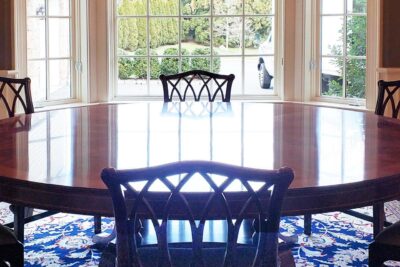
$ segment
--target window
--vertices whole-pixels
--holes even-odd
[[[60,0],[56,1],[44,0],[27,0],[22,3],[21,9],[26,8],[26,20],[24,24],[26,27],[25,33],[26,37],[26,75],[32,79],[32,96],[36,107],[42,103],[53,101],[63,101],[75,98],[76,96],[73,85],[75,77],[74,68],[74,60],[75,54],[74,45],[74,18],[75,2],[71,0]]]
[[[277,41],[275,37],[278,5],[281,1],[268,0],[114,0],[114,53],[113,58],[114,66],[111,70],[114,76],[114,97],[135,96],[162,96],[161,84],[158,79],[160,74],[172,74],[193,69],[201,69],[214,72],[227,74],[232,73],[236,76],[232,92],[233,95],[268,95],[277,94],[276,88],[279,81],[280,73],[276,63],[278,56]]]
[[[317,96],[324,98],[330,98],[348,101],[354,101],[359,105],[366,97],[366,79],[367,63],[366,59],[367,49],[367,0],[318,0],[319,20],[319,24],[320,36],[318,53],[319,63],[319,75],[317,75]]]

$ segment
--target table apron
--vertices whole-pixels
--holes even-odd
[[[392,177],[374,180],[376,181],[331,186],[299,189],[298,190],[294,189],[288,191],[285,198],[282,211],[282,215],[290,215],[313,214],[326,212],[341,211],[356,208],[370,206],[377,203],[381,203],[400,198],[400,177]]]
[[[78,188],[23,182],[10,179],[3,180],[0,176],[0,200],[18,205],[42,209],[79,214],[90,215],[113,216],[111,197],[106,189],[94,189]],[[400,182],[396,179],[381,180],[383,181],[373,183],[358,185],[343,185],[328,187],[318,187],[306,189],[289,189],[285,198],[282,211],[282,215],[303,215],[309,213],[317,213],[338,211],[361,207],[369,206],[378,203],[400,198]]]

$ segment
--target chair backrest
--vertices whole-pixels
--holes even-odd
[[[387,112],[393,118],[398,118],[400,107],[400,81],[386,81],[380,80],[378,83],[378,94],[376,107],[375,114],[380,115],[384,115],[386,110]]]
[[[0,77],[0,107],[4,106],[7,112],[9,117],[14,117],[16,112],[18,102],[21,105],[25,114],[30,114],[34,112],[34,110],[31,93],[30,85],[31,81],[30,78],[18,79],[12,78]]]
[[[187,96],[193,97],[195,101],[199,101],[202,95],[206,94],[208,98],[208,101],[213,102],[220,93],[223,102],[230,102],[232,85],[235,78],[234,74],[226,75],[222,75],[200,70],[193,70],[186,72],[180,73],[173,75],[160,75],[160,79],[163,87],[164,102],[172,102],[176,93],[178,101],[186,101]]]
[[[252,260],[254,266],[277,266],[278,234],[282,204],[285,193],[294,176],[292,170],[288,168],[282,168],[278,170],[263,170],[205,161],[182,161],[153,167],[130,170],[117,170],[110,168],[104,169],[101,176],[109,191],[112,196],[117,236],[116,244],[118,266],[142,266],[137,245],[136,235],[134,229],[139,229],[140,219],[151,219],[157,236],[158,260],[154,259],[154,266],[172,266],[169,245],[167,240],[168,220],[185,220],[189,222],[192,240],[191,244],[192,266],[205,266],[202,255],[204,226],[207,220],[224,220],[227,224],[227,240],[224,246],[224,257],[222,266],[236,266],[237,250],[238,246],[237,241],[240,227],[244,219],[255,219],[257,223],[255,228],[259,229],[258,239],[256,251]],[[189,192],[192,190],[197,191],[195,186],[189,187],[190,182],[204,180],[210,187],[210,191],[200,192]],[[161,182],[165,188],[165,192],[156,192],[151,189],[155,184]],[[232,185],[241,184],[241,191],[232,191]],[[142,183],[141,188],[135,188],[135,183]]]

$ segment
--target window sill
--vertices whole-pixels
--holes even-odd
[[[336,108],[341,109],[354,110],[367,111],[368,109],[364,106],[357,106],[349,104],[337,103],[326,102],[318,101],[310,101],[306,102],[288,101],[276,100],[272,99],[270,100],[264,99],[254,99],[250,100],[246,99],[235,99],[231,102],[257,102],[292,103],[308,105],[326,107]],[[42,112],[61,109],[81,107],[88,106],[104,104],[110,104],[129,103],[153,101],[161,101],[158,99],[149,99],[141,100],[135,99],[137,100],[116,100],[107,102],[85,103],[71,103],[58,105],[48,106],[41,107],[35,108],[35,112]]]
[[[295,102],[297,103],[301,103],[306,105],[310,105],[326,107],[330,107],[334,108],[351,110],[368,111],[368,110],[365,105],[356,105],[344,103],[334,103],[330,102],[314,101],[310,101],[306,102]]]
[[[49,106],[35,107],[35,113],[38,112],[43,112],[53,110],[65,109],[70,108],[82,107],[86,106],[97,105],[101,103],[68,103],[68,104],[50,105]]]

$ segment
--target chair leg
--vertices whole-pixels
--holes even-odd
[[[94,218],[94,233],[97,234],[101,233],[102,229],[101,231],[101,216],[97,215],[95,215]]]
[[[304,234],[307,235],[311,235],[312,229],[311,231],[312,225],[312,214],[305,214],[304,217]]]
[[[20,241],[22,244],[24,241],[24,226],[25,212],[25,208],[26,207],[14,205],[14,233],[18,241]]]
[[[374,238],[376,237],[378,233],[379,233],[383,230],[384,226],[385,217],[384,208],[384,203],[382,202],[373,205],[373,230]]]
[[[383,254],[379,246],[374,242],[369,245],[369,249],[368,266],[371,267],[381,267],[387,259],[381,254]]]

